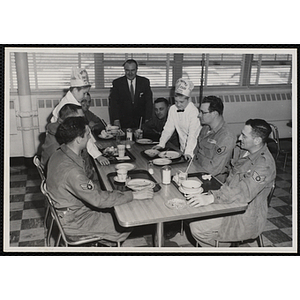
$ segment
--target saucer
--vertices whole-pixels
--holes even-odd
[[[116,175],[114,178],[114,182],[115,181],[119,183],[126,183],[126,178],[124,181],[120,181]]]

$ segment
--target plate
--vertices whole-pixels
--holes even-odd
[[[149,150],[145,150],[144,153],[150,157],[155,157],[159,152],[159,150],[151,149],[147,149]]]
[[[175,199],[171,199],[165,202],[165,204],[168,208],[173,209],[181,209],[185,207],[187,205],[186,200],[181,199],[177,198],[173,198]]]
[[[199,194],[197,193],[201,194],[203,192],[203,188],[201,187],[191,192],[187,192],[181,187],[179,187],[179,191],[183,193],[184,194],[192,195],[193,194]]]
[[[127,180],[123,181],[120,181],[116,175],[113,179],[114,179],[114,181],[121,183],[125,183],[126,181]]]
[[[100,134],[100,135],[97,136],[101,139],[112,139],[114,136],[110,134],[107,134],[105,137]]]
[[[135,165],[134,165],[130,163],[119,163],[121,164],[117,164],[115,167],[117,170],[123,168],[127,170],[128,171],[135,169]]]
[[[182,155],[178,152],[174,151],[162,151],[164,152],[160,152],[158,156],[164,158],[172,159],[176,159],[180,157]]]
[[[145,139],[140,139],[136,140],[137,143],[142,144],[151,144],[154,142],[150,139],[143,138]]]
[[[145,188],[150,187],[148,188],[153,188],[155,187],[155,183],[153,181],[146,179],[142,179],[136,178],[138,179],[134,179],[130,180],[126,183],[127,187],[133,190],[138,191]]]
[[[158,158],[153,160],[153,164],[161,166],[170,164],[172,161],[170,159],[164,158]]]

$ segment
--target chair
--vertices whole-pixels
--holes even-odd
[[[273,196],[274,191],[276,186],[274,181],[268,196],[267,199],[268,208],[270,205],[270,203]],[[258,245],[258,247],[264,247],[262,235],[262,233],[256,238],[255,239]],[[243,241],[229,241],[231,242],[235,245],[238,246],[239,244],[245,242]],[[215,242],[215,247],[219,247],[219,242],[222,242],[217,240]],[[223,242],[225,242],[224,240]],[[198,243],[197,244],[198,246]]]
[[[50,241],[50,238],[54,220],[53,219],[51,214],[50,213],[50,207],[47,200],[46,204],[46,208],[44,220],[44,227],[45,233],[47,230],[46,241],[47,246],[49,246],[48,242]],[[43,165],[42,165],[40,160],[38,156],[36,154],[33,159],[33,162],[37,169],[42,181],[45,181],[46,178]],[[47,220],[50,216],[51,218],[50,225],[48,231],[47,228]]]
[[[279,154],[283,154],[284,155],[284,159],[283,170],[285,170],[288,156],[290,154],[292,154],[292,143],[291,139],[281,139],[280,141],[278,128],[274,124],[270,124],[272,131],[271,136],[272,134],[272,139],[270,136],[267,142],[269,148],[271,153],[273,154],[275,147],[275,156],[274,158],[276,163],[279,155]],[[274,140],[276,145],[274,147]]]
[[[120,242],[112,242],[104,239],[96,235],[87,235],[75,236],[67,235],[64,230],[61,224],[55,208],[53,204],[53,201],[51,197],[46,188],[46,183],[44,179],[41,184],[41,190],[42,192],[46,197],[48,201],[52,217],[56,224],[59,230],[59,233],[58,238],[55,245],[57,248],[60,244],[61,238],[63,239],[65,246],[65,247],[72,246],[78,246],[86,244],[96,243],[98,246],[98,243],[107,246],[118,245],[116,246],[120,247]],[[47,244],[49,247],[50,243],[50,237],[48,242],[47,240]],[[51,225],[51,229],[52,231],[52,227]]]

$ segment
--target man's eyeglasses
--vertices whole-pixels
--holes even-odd
[[[209,112],[205,112],[201,110],[200,111],[198,111],[204,115],[210,113],[212,112],[207,111]]]

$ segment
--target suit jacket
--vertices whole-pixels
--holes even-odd
[[[140,76],[136,76],[136,83],[135,92],[134,103],[132,103],[131,96],[126,76],[124,76],[114,80],[110,95],[109,102],[109,106],[110,118],[112,123],[119,118],[122,128],[136,128],[139,126],[140,118],[143,117],[143,122],[150,119],[151,117],[153,106],[153,101],[152,92],[150,87],[150,83],[149,79]]]

